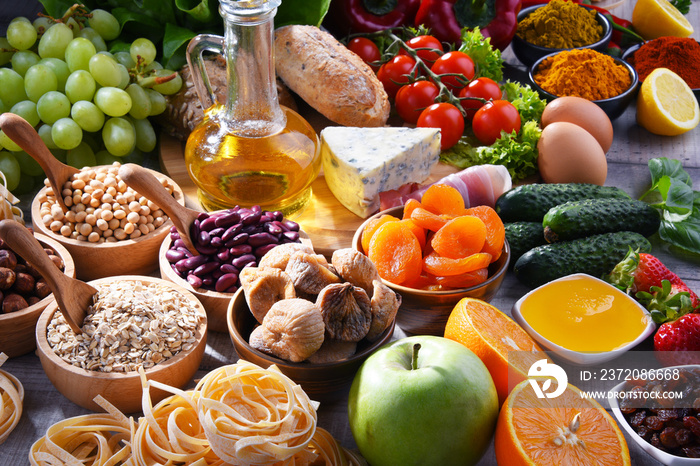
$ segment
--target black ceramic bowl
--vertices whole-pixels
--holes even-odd
[[[592,101],[602,108],[611,120],[618,118],[635,98],[638,90],[638,75],[634,67],[620,58],[612,57],[616,63],[626,67],[631,77],[631,85],[627,90],[616,96],[606,99]],[[535,81],[534,76],[536,71],[544,60],[553,56],[561,52],[555,52],[542,57],[535,62],[529,69],[528,74],[531,86],[539,92],[540,96],[548,102],[560,97],[546,91],[539,86]]]
[[[640,49],[643,43],[640,43],[635,45],[628,48],[622,55],[622,59],[634,67],[635,66],[634,57],[635,52]],[[698,101],[700,101],[700,88],[692,88],[692,91]],[[641,85],[643,81],[639,79],[639,85]],[[700,41],[697,42],[700,44]]]
[[[539,46],[528,42],[521,38],[516,34],[511,42],[513,50],[516,56],[524,65],[529,66],[542,57],[557,52],[564,50],[570,50],[572,49],[551,48]],[[580,47],[576,47],[577,49],[590,48],[600,52],[605,52],[611,39],[613,29],[608,19],[603,16],[598,12],[596,12],[596,19],[603,28],[602,38],[595,43]],[[541,5],[536,5],[525,8],[520,11],[517,17],[518,23],[539,8],[546,6],[546,4]]]

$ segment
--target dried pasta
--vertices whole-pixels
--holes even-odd
[[[23,211],[15,205],[21,201],[6,188],[7,182],[4,174],[0,171],[0,177],[1,181],[0,188],[0,219],[13,219],[23,224],[25,223],[23,216]]]
[[[0,370],[0,431],[0,445],[6,440],[17,425],[21,417],[23,408],[24,390],[22,384],[17,378],[3,370]],[[6,354],[0,352],[0,365],[1,367],[8,358]]]

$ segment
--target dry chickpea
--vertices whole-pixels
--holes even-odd
[[[87,214],[85,218],[85,222],[90,225],[93,226],[96,224],[97,218],[94,214],[95,213],[89,213],[91,214]]]
[[[72,229],[69,225],[64,224],[61,228],[60,230],[60,234],[65,237],[69,237],[71,233]]]
[[[129,235],[133,233],[135,229],[135,227],[133,223],[126,223],[128,224],[124,225],[123,230],[127,235]]]
[[[110,210],[105,209],[105,210],[102,211],[100,216],[102,220],[108,222],[114,218],[114,213]]]
[[[127,234],[124,229],[120,228],[118,228],[114,230],[114,238],[117,240],[122,240],[127,238]]]
[[[99,241],[100,237],[100,235],[96,232],[92,232],[88,235],[87,240],[90,242],[95,243]]]
[[[59,221],[54,221],[50,223],[49,228],[52,230],[50,231],[56,232],[60,231],[60,230],[63,225],[63,223]]]
[[[93,231],[93,229],[91,225],[87,223],[83,223],[79,225],[78,230],[79,234],[86,237]]]
[[[140,224],[138,228],[139,231],[144,235],[148,234],[151,230],[148,228],[147,224]]]
[[[104,231],[109,229],[109,225],[108,222],[101,218],[100,218],[96,221],[96,225],[98,229],[104,232]]]
[[[140,203],[136,201],[133,201],[129,203],[128,207],[130,212],[137,212],[139,211],[141,207]]]
[[[88,214],[84,211],[79,211],[81,212],[76,213],[73,221],[77,223],[83,223],[85,220]]]
[[[138,213],[136,212],[130,212],[126,217],[127,221],[130,223],[136,223],[139,221],[140,217]]]
[[[108,221],[109,229],[114,230],[115,230],[120,227],[120,222],[118,219],[114,218]]]
[[[139,238],[142,234],[140,230],[137,229],[133,231],[129,236],[130,239],[134,239]]]

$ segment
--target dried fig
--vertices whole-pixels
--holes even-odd
[[[318,296],[316,304],[321,311],[326,328],[327,333],[330,338],[356,342],[364,338],[370,328],[371,321],[370,300],[367,294],[362,288],[354,286],[350,283],[346,282],[341,284],[331,284],[322,289]]]
[[[305,360],[320,348],[324,340],[324,325],[320,310],[315,304],[309,301],[297,298],[281,300],[272,306],[263,320],[262,324],[254,329],[250,336],[250,345],[255,349],[292,362],[300,362]]]
[[[308,358],[308,362],[315,364],[321,364],[334,362],[346,359],[354,355],[357,349],[357,342],[353,342],[326,338],[318,351],[317,351]]]
[[[373,281],[373,291],[370,308],[372,316],[370,328],[365,338],[371,342],[376,340],[390,325],[395,318],[402,300],[401,296],[379,280]]]
[[[302,252],[296,252],[291,256],[285,269],[286,273],[291,277],[298,294],[305,293],[314,295],[319,293],[326,286],[333,283],[338,283],[342,280],[328,268],[328,264],[323,256],[310,254]]]
[[[258,262],[258,267],[261,268],[271,267],[285,270],[288,262],[293,254],[299,251],[309,254],[315,254],[313,248],[307,245],[300,243],[285,243],[276,246],[265,254]]]
[[[380,279],[377,269],[373,262],[365,255],[351,248],[345,248],[334,251],[331,259],[331,263],[336,271],[342,279],[364,289],[367,292],[368,296],[372,296],[373,288],[372,282]]]
[[[296,298],[294,287],[291,279],[284,271],[274,268],[263,269],[256,267],[245,267],[240,274],[240,281],[249,307],[253,315],[260,324],[273,304],[284,299]]]

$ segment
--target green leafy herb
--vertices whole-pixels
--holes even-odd
[[[499,83],[503,78],[503,62],[500,51],[492,46],[491,47],[490,38],[485,38],[477,27],[472,30],[466,28],[462,30],[462,43],[458,51],[463,52],[470,56],[477,66],[476,77],[488,77]]]
[[[691,4],[691,0],[670,0],[670,3],[683,14],[685,15],[689,13],[690,8]]]
[[[683,250],[700,255],[700,192],[692,190],[692,178],[683,168],[680,161],[662,157],[653,159],[648,162],[652,180],[651,188],[639,198],[659,210],[661,217],[661,224],[659,230],[659,235],[662,240]]]

